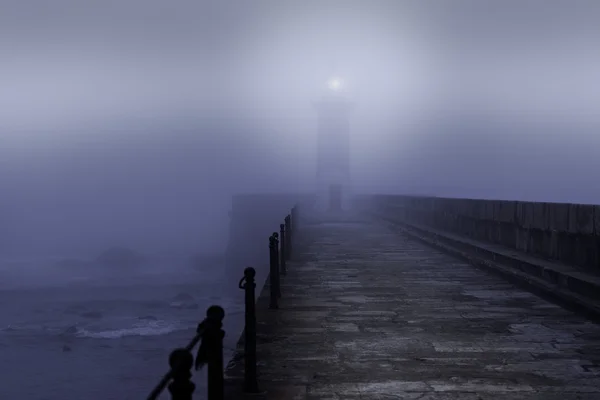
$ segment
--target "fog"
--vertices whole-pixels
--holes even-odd
[[[322,94],[329,76],[341,76],[348,94],[357,104],[352,120],[352,183],[362,192],[421,193],[446,196],[600,203],[600,51],[600,4],[596,1],[272,1],[0,0],[0,246],[4,255],[96,253],[112,245],[130,246],[143,251],[222,252],[226,243],[231,194],[255,192],[308,192],[315,186],[316,116],[310,104]]]

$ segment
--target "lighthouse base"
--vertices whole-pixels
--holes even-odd
[[[330,184],[326,185],[322,185],[317,192],[316,201],[316,208],[321,212],[336,214],[349,210],[351,203],[351,194],[348,185],[338,184]]]

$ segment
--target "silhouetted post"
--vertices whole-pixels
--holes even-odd
[[[292,251],[291,239],[290,241],[292,235],[287,235],[287,238],[285,246],[286,248],[286,260],[290,260],[291,255]],[[286,232],[290,232],[291,222],[291,216],[288,214],[285,218],[285,228]]]
[[[204,338],[209,340],[209,347],[207,347],[208,357],[208,400],[224,400],[224,374],[223,351],[223,340],[225,333],[222,328],[222,324],[225,314],[224,310],[219,306],[210,306],[207,311],[207,316],[206,320],[207,326]]]
[[[172,400],[191,400],[195,389],[195,384],[191,382],[191,368],[195,365],[196,371],[208,363],[208,400],[224,400],[223,350],[223,340],[225,333],[222,329],[222,324],[225,314],[223,308],[215,305],[208,308],[205,319],[199,323],[195,335],[185,348],[179,348],[173,351],[169,357],[170,368],[148,396],[147,400],[156,400],[166,387],[171,394]],[[191,352],[200,341],[200,345],[195,360]]]
[[[277,297],[280,298],[281,296],[281,284],[280,265],[279,261],[280,257],[279,246],[280,240],[278,232],[274,232],[272,236],[273,236],[275,241],[274,245],[274,249],[275,255],[274,253],[275,271],[275,275],[276,289]]]
[[[244,392],[252,394],[259,393],[257,380],[256,339],[256,321],[255,298],[255,277],[256,273],[254,268],[249,267],[244,270],[244,276],[240,282],[239,287],[245,290],[245,301],[244,356],[245,375],[244,376]]]
[[[191,371],[194,361],[192,354],[186,348],[179,348],[172,352],[169,357],[169,365],[172,371],[172,382],[168,385],[168,389],[171,394],[171,400],[192,400],[193,393],[195,389],[195,384],[191,380],[192,375]]]
[[[287,251],[285,243],[286,243],[287,234],[285,229],[285,225],[284,224],[280,224],[280,248],[279,252],[280,256],[279,258],[280,264],[280,270],[281,274],[285,276],[287,274],[286,263],[286,255]]]
[[[277,242],[276,238],[272,235],[269,239],[270,266],[269,280],[270,284],[270,303],[269,308],[274,309],[278,309],[278,297],[276,277],[278,270],[277,247]]]

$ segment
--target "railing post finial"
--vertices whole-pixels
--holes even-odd
[[[172,400],[191,400],[195,389],[195,384],[191,380],[192,375],[191,371],[194,361],[192,354],[186,348],[179,348],[172,352],[169,357],[169,364],[173,372],[172,381],[168,387]]]

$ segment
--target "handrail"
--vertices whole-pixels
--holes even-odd
[[[279,232],[274,232],[269,237],[269,275],[268,279],[269,285],[269,309],[274,310],[279,309],[278,301],[281,297],[281,278],[287,274],[287,262],[291,256],[292,243],[298,228],[298,206],[294,206],[279,227]],[[238,283],[238,287],[245,291],[245,317],[244,340],[244,384],[243,393],[249,395],[262,394],[257,379],[257,344],[255,282],[256,270],[248,266],[244,271],[244,275]]]
[[[156,400],[158,397],[165,389],[172,378],[175,370],[181,367],[181,362],[174,367],[170,369],[152,391],[146,400]],[[193,349],[202,338],[202,336],[204,329],[203,328],[201,332],[196,332],[196,334],[185,348],[186,351],[192,351]],[[202,323],[201,322],[198,327],[199,330]]]
[[[185,347],[174,350],[170,355],[169,360],[170,369],[163,377],[150,393],[146,400],[156,400],[164,390],[168,387],[173,400],[184,399],[190,399],[196,385],[190,381],[192,365],[197,370],[208,364],[210,376],[220,369],[221,383],[223,378],[222,362],[223,354],[222,340],[224,335],[222,328],[222,321],[225,314],[223,309],[219,306],[212,306],[207,309],[206,318],[199,323],[195,335]],[[223,388],[217,389],[209,381],[209,400],[223,400]],[[190,351],[201,341],[195,360]]]
[[[222,321],[226,315],[222,307],[214,305],[207,309],[206,316],[197,326],[196,333],[186,346],[172,351],[169,357],[169,370],[161,379],[148,396],[146,400],[157,400],[161,393],[168,388],[172,400],[191,400],[196,386],[191,380],[192,367],[199,371],[206,363],[208,367],[208,400],[224,400],[223,339]],[[298,207],[297,204],[285,218],[279,232],[275,232],[269,237],[270,269],[270,309],[278,309],[278,300],[281,296],[281,276],[286,275],[287,269],[286,261],[290,260],[293,243],[298,226]],[[238,287],[245,291],[245,350],[244,393],[249,394],[260,394],[257,379],[256,328],[255,269],[249,267],[244,270],[244,277],[238,282]],[[195,359],[191,353],[200,342]]]

